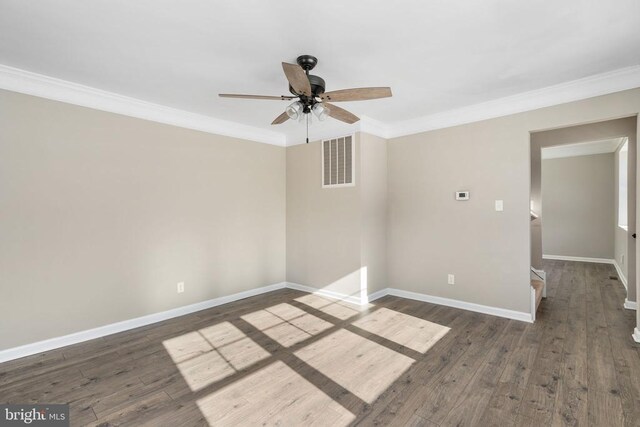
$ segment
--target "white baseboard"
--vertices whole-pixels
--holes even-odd
[[[371,302],[381,298],[387,295],[388,295],[388,288],[386,288],[381,290],[380,290],[371,294],[369,294],[368,299],[369,302]]]
[[[635,341],[635,342],[640,343],[640,329],[639,329],[636,327],[632,336]]]
[[[349,295],[329,290],[316,288],[296,283],[290,282],[286,282],[286,287],[292,289],[310,293],[331,298],[342,300],[353,304],[360,305],[366,304],[366,300],[364,303],[358,293],[358,296],[354,295]]]
[[[613,264],[615,267],[619,278],[623,285],[627,291],[628,293],[628,289],[627,280],[616,260],[613,260]]]
[[[624,306],[625,309],[633,310],[637,310],[637,302],[626,300],[628,299],[625,299]]]
[[[0,363],[74,344],[98,338],[192,313],[250,297],[284,288],[288,288],[346,301],[358,305],[362,305],[380,298],[389,295],[441,305],[527,322],[533,322],[534,318],[532,314],[439,297],[392,288],[382,289],[367,296],[364,303],[360,296],[348,295],[328,290],[315,288],[291,282],[283,282],[277,284],[266,286],[173,309],[99,327],[4,350],[0,350]]]
[[[529,313],[488,306],[452,299],[407,291],[392,288],[388,288],[388,295],[390,295],[447,306],[455,308],[487,314],[510,319],[533,323],[533,316]]]
[[[496,316],[511,319],[532,323],[535,318],[529,313],[521,312],[472,303],[441,297],[434,296],[392,288],[386,288],[368,295],[367,300],[370,302],[388,295],[452,307]],[[362,305],[367,303],[362,301],[359,297],[311,287],[295,283],[287,282],[287,288],[315,294],[332,298],[343,300],[350,303]]]
[[[277,284],[262,287],[189,305],[111,324],[95,328],[16,347],[3,350],[0,350],[0,363],[82,342],[125,331],[203,310],[239,300],[284,288],[286,287],[285,281]]]
[[[572,261],[583,262],[596,263],[611,264],[615,264],[615,260],[613,259],[600,258],[580,257],[569,256],[559,255],[543,255],[542,258],[544,259],[553,260]]]

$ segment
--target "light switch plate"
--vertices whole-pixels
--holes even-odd
[[[503,211],[503,200],[496,200],[495,203],[495,210],[498,211]]]

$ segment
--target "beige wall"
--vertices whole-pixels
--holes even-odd
[[[286,153],[287,222],[286,226],[287,258],[287,281],[298,284],[354,296],[360,298],[361,236],[361,198],[360,165],[360,137],[356,134],[355,143],[355,187],[322,188],[322,160],[321,145],[319,141],[288,147]]]
[[[389,211],[388,248],[389,282],[396,288],[525,312],[530,311],[530,288],[529,284],[530,244],[529,200],[530,184],[530,132],[635,115],[640,111],[640,88],[585,100],[460,126],[391,139],[388,146]],[[453,195],[455,190],[471,190],[471,201],[456,202]],[[496,199],[504,199],[504,212],[496,212],[493,205]],[[447,273],[456,274],[456,285],[447,285]]]
[[[362,219],[361,228],[361,265],[367,269],[367,290],[368,294],[390,287],[387,272],[387,210],[388,204],[387,195],[388,191],[387,184],[387,141],[382,138],[364,133],[360,133],[361,153],[361,215]]]
[[[636,144],[638,120],[636,114],[631,117],[609,120],[585,120],[590,123],[531,133],[531,201],[536,211],[541,214],[541,221],[544,222],[544,208],[541,201],[541,174],[540,161],[541,149],[545,147],[623,137],[629,137],[629,159],[636,159],[628,161],[628,200],[629,236],[635,232],[636,226],[636,186],[637,174]],[[622,232],[614,231],[615,247],[627,246],[627,253],[623,270],[627,273],[628,291],[628,300],[635,301],[636,296],[636,282],[635,278],[636,264],[636,240],[627,237]],[[531,233],[531,264],[540,269],[542,262],[542,229],[536,226],[540,220],[532,222]],[[626,94],[636,95],[639,89],[583,101],[587,105],[593,105],[595,100],[613,100],[627,100]],[[626,105],[621,105],[621,111],[625,111]],[[604,105],[603,108],[608,110],[611,106]],[[620,113],[618,117],[630,114]],[[616,117],[614,113],[608,117]],[[613,191],[617,193],[616,187]]]
[[[614,153],[606,154],[590,155],[542,160],[542,205],[545,213],[542,219],[542,243],[544,255],[614,259],[615,218],[615,180]]]
[[[385,286],[525,312],[529,312],[529,243],[530,132],[634,115],[640,111],[640,88],[544,109],[388,140],[356,134],[356,187],[322,190],[319,143],[283,148],[197,132],[7,92],[0,92],[0,281],[2,287],[0,349],[123,320],[285,280],[344,293],[359,294],[361,266],[378,272],[366,282],[373,291]],[[453,192],[471,190],[471,201],[455,202]],[[178,281],[186,282],[186,293],[177,295],[175,289]],[[495,199],[504,200],[504,212],[494,211]],[[446,285],[447,273],[456,274],[456,285]],[[361,141],[372,146],[361,154]],[[21,328],[3,327],[8,320]],[[384,201],[385,171],[388,190]],[[373,205],[375,212],[363,212]]]
[[[0,90],[0,295],[0,350],[284,281],[285,277],[285,148],[193,131]],[[177,295],[176,283],[184,281],[186,292]]]
[[[287,281],[298,284],[354,297],[358,299],[374,292],[388,287],[387,278],[387,143],[385,139],[359,132],[355,136],[355,187],[321,188],[321,143],[316,142],[287,148]]]

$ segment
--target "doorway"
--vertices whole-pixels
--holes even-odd
[[[635,242],[636,186],[636,162],[628,159],[636,159],[636,133],[637,117],[631,117],[531,133],[531,189],[530,196],[531,218],[531,261],[532,275],[537,272],[544,278],[544,259],[614,264],[618,277],[627,290],[625,308],[636,309],[636,246]]]

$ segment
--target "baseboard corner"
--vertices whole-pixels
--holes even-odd
[[[615,259],[614,258],[613,263],[619,278],[628,293],[628,290],[627,279],[623,273],[621,268]]]
[[[381,290],[380,290],[368,295],[368,302],[371,302],[381,298],[388,295],[389,293],[389,288],[385,288]]]

